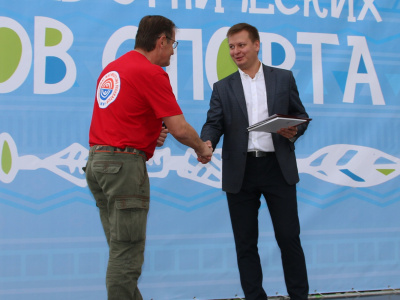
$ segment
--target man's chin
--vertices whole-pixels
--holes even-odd
[[[240,68],[244,66],[244,62],[242,61],[235,61],[236,65]]]
[[[168,67],[170,65],[170,61],[168,61],[168,62],[161,65],[161,67]]]

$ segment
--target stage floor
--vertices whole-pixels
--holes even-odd
[[[367,296],[361,296],[363,295],[358,296],[346,297],[328,298],[331,300],[333,299],[336,300],[353,300],[363,298],[360,300],[400,300],[400,293],[396,293],[392,294],[375,295]],[[322,299],[324,299],[324,297],[319,298]]]
[[[383,291],[359,292],[361,293],[354,292],[344,293],[327,294],[315,295],[311,295],[309,299],[312,300],[400,300],[400,290],[395,289],[393,292]],[[290,297],[280,296],[275,296],[273,297],[269,297],[269,299],[274,300],[290,300]],[[227,300],[245,300],[245,298],[233,298],[231,299],[224,299]],[[223,298],[219,300],[224,300]]]

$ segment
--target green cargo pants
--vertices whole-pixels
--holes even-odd
[[[146,167],[145,154],[141,151],[130,152],[114,151],[114,147],[94,146],[90,149],[86,172],[87,183],[96,201],[96,205],[99,209],[100,217],[109,247],[109,258],[106,277],[108,300],[142,300],[142,296],[137,286],[137,281],[140,276],[144,257],[147,217],[149,206],[150,185]]]

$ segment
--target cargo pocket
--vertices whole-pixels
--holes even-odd
[[[125,242],[139,242],[144,241],[146,237],[146,233],[147,215],[149,208],[149,197],[137,197],[133,196],[131,197],[119,197],[115,198],[116,223],[115,230],[115,237],[118,241]]]
[[[144,209],[148,210],[149,208],[149,198],[147,197],[119,197],[115,199],[115,205],[117,209],[128,210],[137,210]]]

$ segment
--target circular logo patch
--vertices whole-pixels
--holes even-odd
[[[116,99],[120,90],[120,80],[119,75],[116,71],[112,71],[103,76],[98,85],[97,92],[97,100],[99,107],[103,109],[107,107]]]

